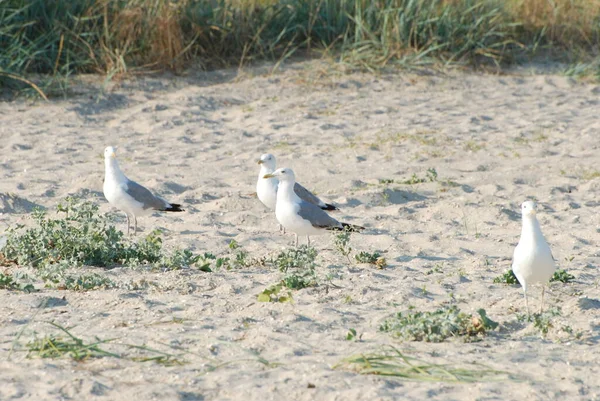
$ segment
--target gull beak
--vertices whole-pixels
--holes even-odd
[[[114,152],[113,151],[110,155],[111,158],[116,158],[116,153]]]
[[[276,177],[272,174],[267,174],[262,177],[265,179],[272,178]]]
[[[258,161],[257,159],[257,164],[261,165],[261,164],[265,163],[263,161],[259,159]]]

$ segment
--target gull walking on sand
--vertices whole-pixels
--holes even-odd
[[[327,233],[329,231],[340,231],[344,230],[355,231],[359,231],[365,228],[363,227],[340,222],[330,216],[322,209],[318,206],[301,199],[295,191],[295,174],[290,168],[280,168],[269,174],[264,175],[264,178],[277,178],[279,182],[277,192],[275,212],[278,222],[286,229],[295,233],[295,245],[298,246],[298,235],[306,235],[308,244],[310,245],[310,235],[318,235]]]
[[[522,204],[522,230],[520,240],[514,251],[512,269],[515,275],[523,287],[527,313],[529,316],[529,311],[527,295],[527,289],[529,285],[537,283],[542,283],[542,292],[540,314],[543,309],[543,304],[545,285],[550,279],[555,271],[556,267],[550,248],[543,235],[538,221],[536,217],[536,213],[537,205],[531,201],[527,201]]]
[[[137,216],[142,216],[150,214],[155,211],[180,212],[184,211],[179,204],[170,203],[160,197],[154,195],[146,188],[127,178],[120,169],[118,162],[116,158],[115,148],[109,146],[105,150],[104,154],[105,160],[105,176],[103,188],[104,195],[110,204],[126,213],[127,217],[127,233],[129,236],[130,222],[130,216],[132,216],[134,221],[134,235],[137,230]]]
[[[265,175],[273,173],[276,168],[276,158],[271,154],[263,154],[257,162],[261,166],[258,177],[256,189],[259,200],[267,207],[272,210],[275,210],[277,199],[277,191],[279,182],[277,178],[264,178]],[[324,202],[300,184],[295,182],[294,189],[295,193],[303,200],[316,205],[323,210],[339,210],[336,206]],[[280,228],[285,234],[285,229],[280,224]]]

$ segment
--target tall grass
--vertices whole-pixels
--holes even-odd
[[[341,61],[367,68],[376,68],[395,61],[409,59],[413,62],[435,59],[444,62],[476,63],[491,62],[497,65],[513,61],[522,56],[533,56],[543,48],[578,63],[597,55],[600,36],[600,0],[281,0],[0,0],[0,85],[27,80],[30,73],[39,73],[54,77],[62,77],[81,72],[96,72],[112,76],[125,73],[170,69],[177,71],[189,65],[198,65],[208,68],[243,64],[258,59],[280,60],[298,52],[329,49],[339,55]]]

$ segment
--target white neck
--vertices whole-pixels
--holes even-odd
[[[264,177],[264,175],[272,173],[274,170],[271,168],[270,168],[264,164],[261,164],[261,166],[258,179],[263,179]]]
[[[283,181],[279,180],[279,186],[277,192],[277,198],[278,204],[280,200],[289,201],[296,203],[300,202],[301,200],[296,194],[294,190],[295,182],[294,180],[287,180]]]
[[[522,227],[521,238],[522,240],[535,242],[541,239],[545,241],[539,223],[535,215],[530,215],[528,216],[523,216],[522,221]]]
[[[112,178],[118,181],[126,180],[126,177],[120,169],[117,159],[113,157],[105,158],[105,175],[106,179]]]

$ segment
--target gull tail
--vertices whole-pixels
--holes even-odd
[[[359,232],[365,229],[366,228],[361,226],[345,223],[339,223],[343,226],[341,227],[332,227],[328,230],[338,231]]]
[[[182,212],[185,210],[183,209],[182,209],[180,204],[173,203],[169,203],[170,207],[168,207],[162,210],[162,211],[169,212]]]
[[[325,203],[325,205],[320,207],[323,210],[331,211],[338,210],[340,209],[335,206],[336,205],[330,204]]]

